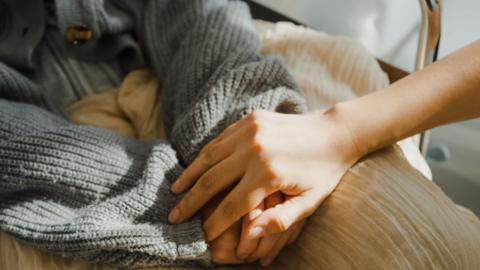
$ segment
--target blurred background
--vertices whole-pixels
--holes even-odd
[[[360,42],[373,54],[378,58],[397,67],[409,72],[413,72],[416,54],[421,14],[418,0],[295,0],[254,0],[257,2],[313,28],[334,35],[348,36]],[[455,202],[468,208],[480,215],[480,119],[442,127],[432,130],[430,141],[430,146],[437,149],[444,149],[443,153],[447,155],[448,159],[442,162],[430,160],[429,164],[433,173],[433,179]],[[480,0],[443,0],[442,31],[442,39],[440,44],[439,59],[460,48],[480,38]]]

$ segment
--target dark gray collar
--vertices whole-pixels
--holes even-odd
[[[45,31],[46,17],[46,13],[43,0],[0,0],[0,33],[0,61],[4,62],[9,65],[19,68],[30,69],[34,67],[34,51],[41,40]]]

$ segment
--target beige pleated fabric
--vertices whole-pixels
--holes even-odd
[[[369,155],[349,170],[336,189],[309,220],[301,236],[296,243],[285,249],[269,269],[445,269],[480,270],[480,220],[468,210],[456,206],[438,187],[418,171],[428,176],[428,167],[417,166],[417,170],[408,163],[399,147],[394,147]],[[340,101],[357,97],[382,88],[389,83],[387,78],[371,55],[362,47],[348,39],[333,37],[304,28],[285,23],[275,24],[257,22],[257,28],[263,40],[263,54],[277,53],[285,60],[308,100],[310,109],[321,109]],[[158,105],[158,85],[146,70],[130,73],[119,88],[98,96],[90,97],[71,106],[66,112],[78,123],[90,124],[111,129],[128,136],[147,139],[164,137],[162,121],[147,121],[153,119],[161,119],[160,108],[150,104],[154,99]],[[89,269],[112,270],[116,268],[65,258],[32,248],[2,233],[0,237],[0,269],[25,270],[42,270],[46,269],[79,270]],[[246,265],[238,267],[221,267],[217,269],[264,269],[256,265]],[[418,164],[425,162],[417,152],[406,150]],[[120,102],[123,92],[130,93],[125,102]],[[160,126],[152,126],[152,122],[160,122]],[[158,267],[153,269],[179,269]]]
[[[337,188],[310,219],[299,241],[284,252],[272,269],[463,269],[480,269],[480,221],[474,214],[455,205],[437,186],[411,167],[402,156],[398,148],[390,148],[368,156],[348,171]]]
[[[325,108],[336,103],[358,97],[381,89],[389,84],[388,77],[381,69],[375,58],[362,46],[348,38],[330,36],[302,26],[297,26],[287,22],[273,23],[262,21],[256,21],[255,26],[262,39],[262,54],[277,54],[284,60],[305,95],[309,97],[307,101],[310,109]]]

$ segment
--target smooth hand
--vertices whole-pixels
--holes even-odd
[[[293,243],[298,237],[305,223],[304,221],[291,227],[287,232],[269,235],[252,241],[246,241],[245,235],[245,231],[252,220],[265,210],[275,206],[283,201],[281,194],[278,192],[271,195],[254,210],[242,218],[242,221],[237,221],[218,237],[209,243],[209,246],[212,256],[213,263],[225,265],[240,264],[259,260],[263,266],[268,266],[280,252],[284,246]],[[217,196],[201,209],[203,219],[206,220],[213,212],[225,195],[221,193],[221,196]],[[245,237],[240,238],[241,234]]]
[[[180,193],[190,189],[181,201],[169,214],[169,222],[180,223],[188,219],[216,195],[223,191],[231,189],[222,201],[203,224],[207,241],[214,240],[245,215],[249,214],[251,220],[244,226],[239,251],[245,246],[249,246],[260,238],[284,232],[292,233],[292,228],[298,227],[304,219],[313,213],[321,203],[334,189],[347,169],[361,156],[348,129],[336,115],[335,110],[331,109],[320,113],[300,115],[283,114],[265,111],[256,111],[228,128],[219,136],[206,145],[194,161],[172,186],[172,193]],[[282,195],[273,207],[262,210],[258,208],[274,193]]]

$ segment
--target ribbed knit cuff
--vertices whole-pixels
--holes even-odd
[[[208,247],[203,239],[202,227],[198,217],[187,223],[176,226],[168,224],[166,219],[168,212],[178,199],[169,192],[170,184],[182,171],[175,156],[174,150],[164,142],[144,143],[126,138],[99,128],[72,125],[39,108],[30,105],[0,100],[0,229],[38,247],[62,254],[115,265],[132,267],[166,265],[210,265]]]

